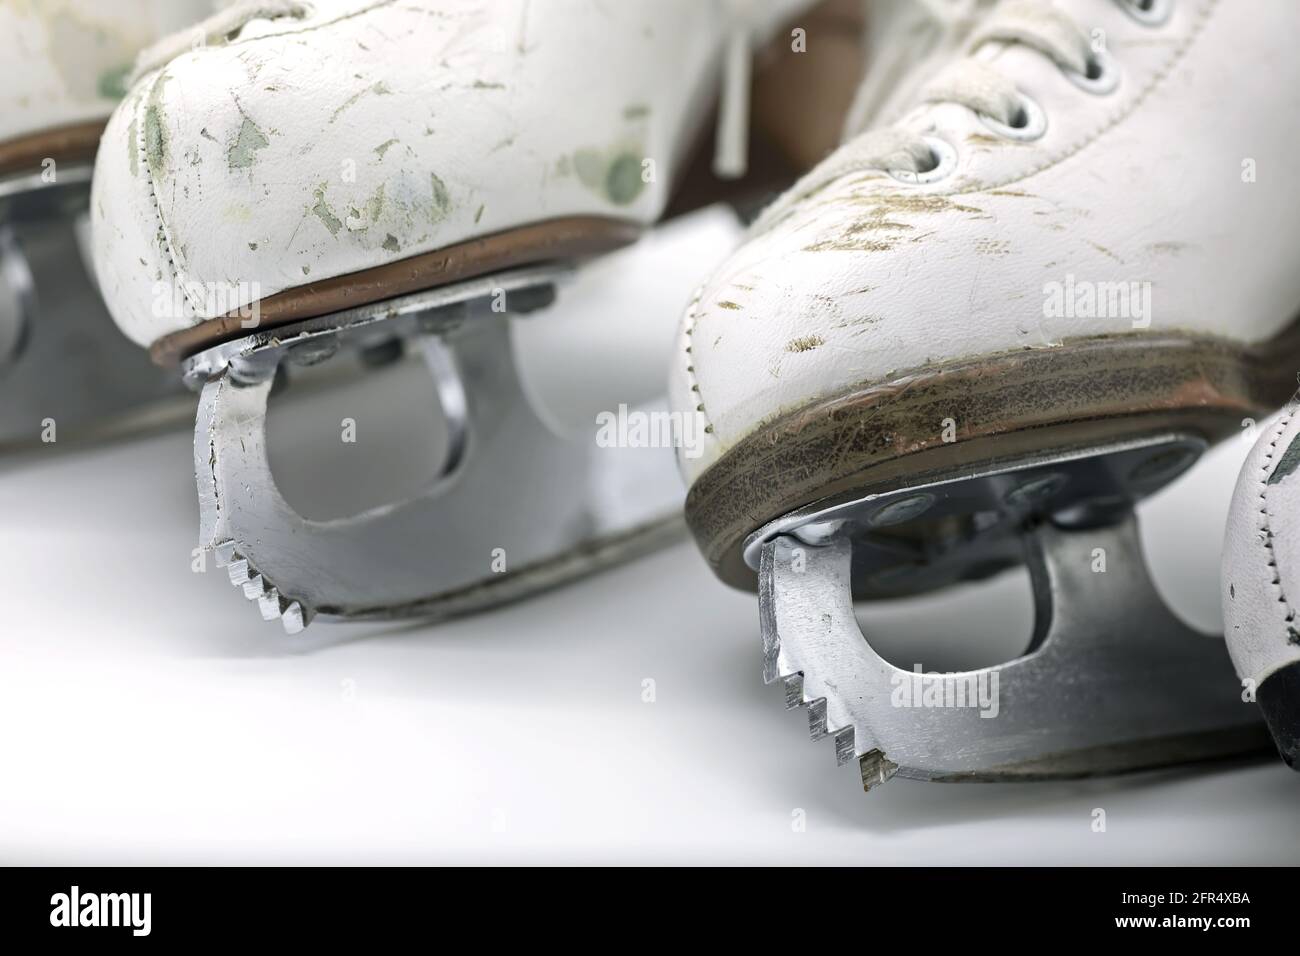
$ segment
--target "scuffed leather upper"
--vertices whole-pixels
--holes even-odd
[[[680,462],[691,482],[734,443],[781,414],[924,365],[1013,349],[1053,347],[1070,338],[1108,333],[1157,334],[1185,330],[1256,342],[1278,332],[1299,311],[1300,183],[1292,172],[1300,143],[1300,61],[1293,48],[1300,31],[1300,3],[1266,0],[1243,5],[1208,0],[1173,0],[1172,16],[1161,26],[1139,24],[1113,0],[1057,0],[1086,31],[1098,30],[1122,76],[1113,93],[1086,93],[1041,53],[1021,45],[996,46],[987,62],[1040,104],[1048,119],[1044,136],[1028,143],[1001,137],[967,107],[945,102],[915,109],[904,125],[940,138],[957,150],[956,171],[932,185],[906,185],[879,171],[852,171],[804,199],[750,239],[718,269],[686,312],[671,382],[675,407],[702,412],[712,430],[704,456]],[[1078,288],[1078,282],[1150,283],[1149,327],[1135,314],[1049,316],[1049,289]],[[1249,168],[1258,181],[1242,181]]]
[[[549,0],[314,0],[305,16],[253,21],[228,42],[182,54],[140,81],[109,124],[96,170],[94,213],[96,267],[111,313],[128,336],[142,344],[238,305],[313,281],[368,269],[478,236],[556,217],[597,214],[648,223],[658,216],[689,137],[712,102],[721,46],[736,20],[720,0]],[[240,286],[232,302],[190,293],[211,282]],[[157,292],[178,285],[186,292],[179,311]],[[783,0],[763,6],[769,18],[801,5]]]
[[[210,0],[17,0],[0,4],[0,57],[5,79],[0,85],[0,142],[89,120],[106,119],[125,91],[124,84],[138,52],[161,36],[201,19],[212,9]]]
[[[1234,493],[1225,535],[1222,575],[1222,600],[1227,644],[1239,677],[1260,683],[1284,665],[1300,660],[1300,621],[1295,618],[1300,607],[1300,473],[1300,406],[1294,398],[1275,421],[1267,423],[1242,469]]]

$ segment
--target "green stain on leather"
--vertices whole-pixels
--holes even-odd
[[[641,192],[645,184],[641,174],[641,162],[638,156],[626,153],[621,155],[611,164],[606,177],[605,191],[611,201],[618,205],[626,205],[632,203]]]
[[[445,184],[436,174],[430,173],[432,192],[432,206],[430,218],[433,223],[437,223],[446,217],[450,210],[452,205],[448,190]]]
[[[573,156],[572,169],[584,186],[602,195],[615,205],[628,205],[638,197],[644,188],[641,157],[634,152],[625,150],[612,155],[591,149],[577,151]]]
[[[316,201],[310,210],[325,226],[331,235],[337,235],[343,224],[325,200],[326,183],[314,190],[313,195]]]
[[[132,69],[132,65],[128,63],[104,71],[98,76],[97,90],[101,98],[118,100],[124,97],[127,91],[126,80]]]
[[[264,134],[247,116],[243,121],[238,134],[227,155],[229,169],[233,170],[251,167],[256,161],[256,152],[267,147],[269,143]]]
[[[139,151],[138,128],[137,120],[133,118],[129,126],[127,136],[128,161],[130,173],[133,178],[138,175],[138,157]]]
[[[167,136],[157,107],[152,105],[147,108],[145,116],[145,150],[147,164],[155,179],[162,179],[167,172],[168,149]]]
[[[149,93],[145,111],[144,134],[145,158],[150,173],[155,181],[161,181],[167,174],[170,155],[165,120],[162,110],[162,93],[170,78],[164,72],[154,83]]]

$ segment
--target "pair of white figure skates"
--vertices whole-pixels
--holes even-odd
[[[170,391],[169,368],[200,393],[195,449],[202,540],[246,595],[292,632],[315,620],[450,615],[518,597],[667,540],[682,508],[670,458],[555,436],[534,411],[516,375],[507,326],[527,312],[537,324],[564,309],[566,276],[651,230],[690,171],[691,145],[717,109],[717,167],[733,174],[743,165],[751,54],[765,43],[780,65],[822,58],[852,90],[840,145],[774,201],[686,306],[669,378],[690,531],[719,578],[759,593],[766,670],[870,786],[891,776],[953,780],[1075,776],[1245,753],[1264,741],[1256,698],[1286,760],[1294,764],[1300,723],[1300,485],[1296,406],[1268,428],[1241,477],[1226,541],[1224,583],[1227,647],[1178,623],[1154,593],[1138,544],[1132,506],[1191,468],[1204,448],[1284,403],[1300,370],[1300,191],[1290,167],[1300,149],[1300,7],[1289,0],[895,0],[817,5],[804,0],[301,0],[241,1],[203,20],[198,4],[134,2],[0,5],[0,38],[19,67],[0,116],[0,232],[7,328],[0,328],[0,442],[31,442],[46,420],[134,422]],[[302,518],[275,488],[264,435],[267,398],[286,367],[396,357],[423,355],[452,435],[440,478],[417,497],[330,522]],[[879,658],[856,625],[854,601],[926,592],[1027,564],[1038,618],[1029,650],[1008,664],[960,674],[910,675]],[[124,349],[98,303],[95,286],[116,325],[154,360]],[[838,62],[848,32],[862,62]],[[636,303],[608,301],[609,324]],[[992,682],[996,716],[978,702]]]

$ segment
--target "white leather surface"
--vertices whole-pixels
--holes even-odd
[[[306,283],[381,265],[467,239],[554,217],[593,214],[650,223],[660,214],[683,152],[714,98],[721,46],[738,21],[722,0],[557,0],[544,4],[513,0],[317,0],[306,18],[253,22],[230,44],[185,53],[141,81],[109,124],[95,174],[96,267],[110,310],[125,332],[141,345],[222,311],[192,289],[194,283],[244,284],[233,305]],[[179,311],[153,300],[175,282],[188,291]],[[767,21],[800,3],[759,4]],[[644,182],[647,159],[653,163],[653,182]]]
[[[1274,334],[1300,311],[1298,180],[1289,172],[1300,146],[1300,64],[1293,47],[1300,30],[1300,5],[1286,0],[1258,0],[1247,9],[1214,0],[1174,0],[1172,18],[1162,27],[1141,26],[1108,0],[1057,0],[1086,29],[1100,29],[1123,77],[1114,92],[1099,96],[1079,90],[1048,58],[1023,46],[1004,48],[990,62],[1040,104],[1048,117],[1045,136],[1032,143],[1000,139],[965,107],[947,104],[916,110],[906,122],[957,147],[956,174],[928,186],[902,185],[883,173],[855,172],[802,202],[787,218],[749,241],[714,274],[684,318],[671,395],[679,409],[703,406],[715,439],[702,458],[681,462],[691,480],[734,443],[774,416],[918,366],[1012,349],[1051,348],[1072,337],[1111,332],[1154,335],[1183,330],[1254,342]],[[1074,281],[1151,283],[1150,326],[1136,329],[1130,316],[1094,319],[1045,317],[1045,287]],[[1242,182],[1243,161],[1254,160],[1258,181]]]
[[[1280,667],[1300,659],[1300,621],[1295,618],[1300,607],[1300,475],[1294,473],[1300,457],[1300,407],[1294,398],[1277,419],[1267,423],[1242,469],[1235,490],[1225,536],[1222,583],[1226,640],[1239,676],[1260,683]]]
[[[4,82],[0,84],[0,141],[89,120],[107,118],[124,91],[124,83],[138,51],[165,34],[202,19],[213,7],[208,0],[43,0],[39,2],[7,2],[0,5],[0,62],[3,66]]]

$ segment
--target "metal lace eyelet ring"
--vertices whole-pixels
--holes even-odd
[[[1173,0],[1118,0],[1120,6],[1136,21],[1144,26],[1153,27],[1163,25],[1170,17],[1173,7]]]
[[[1115,59],[1105,52],[1096,52],[1090,57],[1086,73],[1080,73],[1070,70],[1064,70],[1065,74],[1076,86],[1093,95],[1105,95],[1116,89],[1120,81],[1120,69]]]
[[[1020,106],[1016,118],[1019,121],[1012,124],[1005,124],[986,114],[978,114],[982,122],[991,130],[1004,138],[1021,141],[1028,141],[1038,139],[1046,132],[1047,124],[1046,114],[1038,103],[1023,93],[1018,93]]]
[[[934,163],[929,169],[917,172],[903,169],[888,169],[889,175],[898,181],[912,185],[926,185],[945,178],[956,169],[958,156],[955,148],[946,141],[934,136],[925,136],[923,138],[930,150]]]

